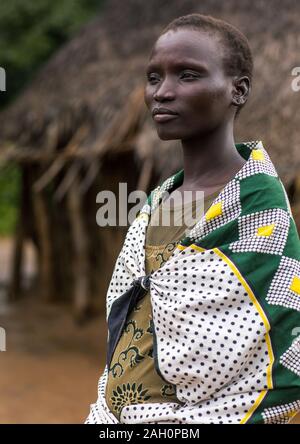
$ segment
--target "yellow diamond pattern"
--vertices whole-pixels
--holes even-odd
[[[300,295],[300,278],[298,276],[294,276],[294,277],[291,284],[290,289],[291,290]]]
[[[206,220],[210,220],[222,214],[222,202],[218,202],[210,207],[208,211],[206,212],[205,216]]]
[[[259,149],[252,150],[252,154],[251,152],[252,158],[253,160],[257,160],[264,161],[265,159],[263,151]]]
[[[271,236],[272,232],[273,233],[275,226],[275,224],[270,224],[272,225],[268,225],[260,227],[257,230],[257,236]]]

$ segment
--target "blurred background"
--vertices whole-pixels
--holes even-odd
[[[235,141],[262,140],[287,190],[298,229],[300,225],[300,134],[298,113],[300,93],[292,89],[292,70],[300,64],[299,3],[295,0],[226,0],[176,0],[165,2],[156,0],[2,0],[0,4],[0,66],[6,71],[6,91],[0,91],[0,326],[6,330],[6,352],[0,352],[0,423],[83,423],[89,412],[89,404],[96,401],[98,379],[104,367],[106,341],[105,296],[116,258],[128,227],[99,227],[96,222],[96,194],[103,189],[118,192],[119,182],[127,182],[128,193],[137,189],[149,192],[160,181],[182,167],[180,145],[177,141],[163,142],[159,140],[143,101],[146,63],[152,46],[163,27],[180,15],[197,12],[225,19],[242,30],[248,37],[255,61],[254,82],[251,98],[237,121]]]

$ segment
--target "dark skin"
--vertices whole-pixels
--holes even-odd
[[[155,122],[158,135],[162,140],[173,140],[180,139],[183,148],[184,176],[183,184],[176,190],[181,192],[188,190],[194,191],[203,190],[205,196],[212,193],[228,183],[242,167],[246,161],[240,156],[235,147],[233,132],[234,124],[234,117],[238,107],[246,103],[251,87],[249,77],[229,76],[224,72],[223,61],[224,45],[218,36],[187,28],[181,28],[174,31],[169,31],[159,37],[154,46],[149,58],[147,70],[147,81],[144,92],[145,103],[150,111],[157,107],[165,107],[178,113],[175,118],[166,122]]]

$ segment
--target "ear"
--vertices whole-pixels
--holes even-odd
[[[243,106],[246,102],[250,93],[251,89],[251,84],[250,80],[247,76],[243,76],[241,77],[234,77],[233,79],[232,100],[232,104],[239,107]]]

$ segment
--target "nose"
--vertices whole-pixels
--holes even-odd
[[[174,100],[175,96],[174,89],[174,87],[172,87],[171,83],[165,80],[160,84],[156,90],[153,95],[154,100],[158,102]]]

